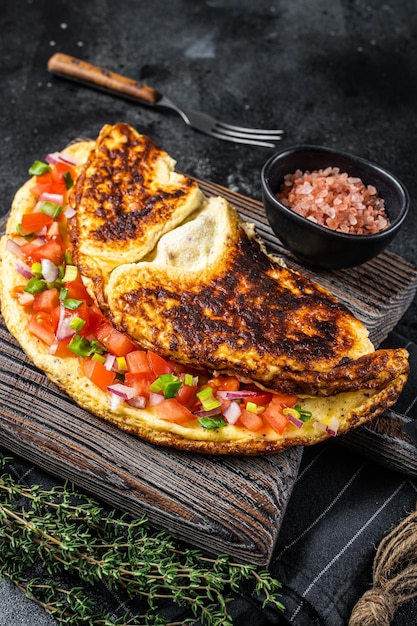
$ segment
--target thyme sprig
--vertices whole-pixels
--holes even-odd
[[[108,512],[98,501],[80,492],[70,483],[55,486],[48,490],[38,485],[26,486],[16,483],[10,473],[5,472],[0,477],[0,576],[7,577],[43,608],[59,623],[72,624],[86,623],[105,626],[156,625],[176,626],[199,620],[205,626],[232,626],[233,622],[227,606],[244,584],[251,584],[263,607],[269,604],[283,610],[279,597],[280,583],[267,572],[254,566],[233,562],[228,555],[210,556],[176,542],[167,532],[151,529],[145,518],[135,519],[112,510]],[[127,611],[119,617],[106,607],[102,597],[110,589]],[[4,471],[11,459],[4,457],[0,460],[0,470]],[[176,615],[172,616],[172,602],[176,608]],[[130,601],[136,606],[127,608]]]

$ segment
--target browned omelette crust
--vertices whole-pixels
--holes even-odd
[[[362,345],[356,346],[357,336],[355,332],[358,322],[345,307],[326,291],[300,275],[276,263],[263,252],[257,240],[249,236],[241,226],[218,265],[199,274],[169,266],[153,268],[149,263],[119,267],[111,278],[107,290],[109,311],[114,323],[141,344],[184,364],[204,367],[259,383],[262,387],[279,392],[329,396],[342,391],[361,389],[378,389],[409,369],[406,350],[380,350],[355,358]]]
[[[159,236],[179,223],[201,204],[202,194],[196,182],[174,171],[175,162],[148,137],[140,135],[128,124],[119,123],[113,126],[104,126],[69,196],[69,202],[76,210],[76,215],[69,222],[69,234],[73,258],[85,277],[92,279],[95,284],[96,295],[100,301],[103,281],[108,273],[119,264],[140,259],[154,247]]]

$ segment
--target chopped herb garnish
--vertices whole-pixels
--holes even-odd
[[[158,392],[163,391],[165,399],[172,398],[176,396],[183,383],[178,377],[173,374],[162,374],[154,381],[150,387],[151,391],[158,393]]]
[[[79,331],[83,328],[86,322],[81,318],[79,317],[75,317],[70,320],[69,324],[72,329],[78,332]]]
[[[31,277],[25,287],[24,291],[31,294],[36,294],[41,292],[47,289],[47,282],[43,279],[35,277]]]
[[[202,417],[198,419],[198,421],[202,427],[208,430],[214,430],[226,426],[227,424],[226,420],[222,417],[220,416],[218,417]]]
[[[36,160],[29,169],[28,172],[31,176],[41,176],[46,173],[50,171],[52,169],[50,165],[44,162],[37,160]]]
[[[41,278],[42,276],[42,267],[41,263],[37,262],[33,262],[31,266],[31,271],[37,278]]]
[[[196,394],[202,404],[203,409],[206,411],[211,411],[211,410],[221,406],[221,403],[214,397],[213,393],[213,389],[211,387],[207,387],[202,390]]]
[[[67,308],[71,310],[75,310],[80,307],[83,303],[83,301],[72,298],[64,298],[63,303],[64,307]]]
[[[59,295],[59,299],[62,303],[65,299],[67,299],[68,292],[68,288],[61,288],[60,291]]]
[[[63,178],[66,186],[67,191],[68,190],[73,186],[74,182],[74,181],[69,171],[68,171],[63,174]]]
[[[298,404],[293,407],[298,411],[299,415],[299,419],[304,422],[305,422],[311,419],[313,413],[304,409]]]
[[[83,357],[90,356],[96,353],[100,354],[106,351],[106,350],[102,343],[97,340],[93,340],[90,342],[84,337],[79,335],[78,333],[75,333],[68,344],[68,348],[76,354]]]
[[[83,357],[89,356],[95,353],[94,349],[86,338],[75,333],[71,339],[68,345],[68,349],[69,349],[76,354]]]
[[[54,219],[58,218],[63,209],[64,208],[60,205],[50,202],[42,202],[41,207],[40,205],[39,211],[46,214],[50,216]]]
[[[67,265],[65,269],[65,271],[64,275],[62,279],[63,282],[71,282],[75,280],[76,280],[78,273],[78,269],[76,266],[72,265]]]

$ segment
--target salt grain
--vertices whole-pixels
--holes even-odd
[[[295,212],[313,222],[340,232],[352,234],[373,234],[385,229],[389,226],[389,221],[386,213],[384,200],[378,195],[376,188],[372,185],[365,186],[361,179],[357,177],[349,177],[347,173],[340,172],[339,168],[328,167],[324,169],[304,172],[298,169],[292,174],[286,175],[277,197],[282,203]]]

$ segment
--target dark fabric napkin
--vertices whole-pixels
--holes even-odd
[[[229,607],[235,623],[241,626],[266,626],[274,624],[293,624],[297,626],[346,626],[353,607],[372,582],[372,565],[377,545],[386,534],[416,508],[417,482],[405,472],[391,470],[366,457],[366,452],[359,454],[343,447],[336,439],[304,450],[300,471],[285,514],[270,566],[271,573],[283,583],[281,600],[285,607],[283,614],[274,608],[262,608],[250,586],[234,597]],[[417,346],[392,332],[384,346],[406,346],[410,352],[411,373],[404,392],[394,409],[400,414],[417,419]],[[13,472],[21,482],[41,484],[48,486],[61,482],[14,455]],[[103,585],[91,591],[92,595],[99,593],[103,601],[116,616],[124,614],[129,607],[137,609],[132,602],[114,595]],[[417,602],[411,601],[398,610],[392,622],[393,626],[409,626],[417,623]],[[168,605],[165,614],[181,622],[186,616],[181,609]]]

